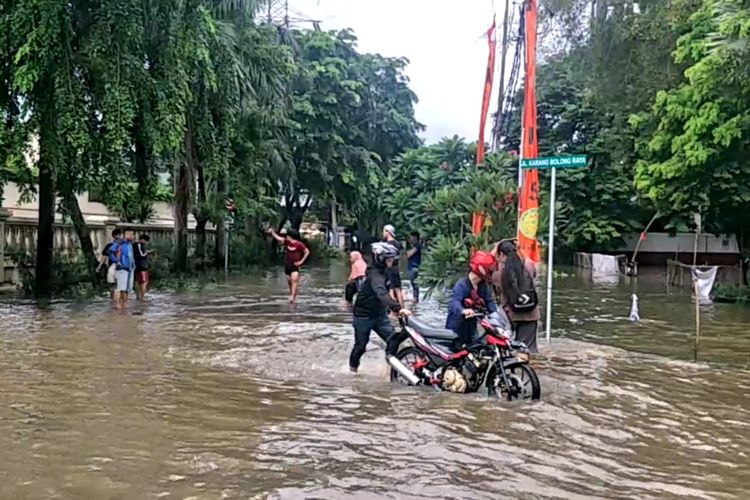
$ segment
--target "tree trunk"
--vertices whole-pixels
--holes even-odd
[[[285,217],[289,222],[293,228],[299,231],[305,215],[309,208],[312,201],[312,196],[308,196],[306,201],[304,204],[300,204],[298,200],[290,204],[285,207]]]
[[[196,242],[195,253],[197,261],[197,268],[201,270],[205,270],[207,261],[206,246],[206,227],[208,219],[201,217],[196,217],[196,226],[195,230]]]
[[[183,161],[179,161],[177,168],[174,213],[174,227],[176,243],[175,264],[175,269],[178,273],[187,271],[188,243],[188,218],[192,187],[193,183],[193,173],[191,167],[189,157]],[[186,146],[192,142],[192,135],[190,131],[186,131],[185,135],[186,151],[191,150]]]
[[[52,274],[54,251],[54,224],[56,207],[55,186],[55,173],[59,155],[59,147],[56,126],[56,114],[53,85],[40,84],[40,88],[46,89],[39,97],[40,118],[39,153],[38,167],[39,171],[38,202],[38,231],[36,256],[34,293],[37,299],[51,298],[52,286]],[[50,83],[48,78],[42,81]]]
[[[748,248],[747,243],[749,243],[745,241],[745,234],[749,234],[742,228],[741,228],[735,232],[735,237],[737,241],[738,246],[738,250],[740,254],[740,283],[745,286],[749,285],[748,284],[748,261],[746,258],[746,249]]]
[[[228,236],[224,226],[224,222],[222,217],[218,217],[214,219],[214,224],[216,228],[216,234],[214,250],[214,264],[217,269],[223,268],[224,263],[224,256],[225,240]],[[217,193],[225,198],[227,195],[227,184],[225,178],[221,176],[217,180],[216,187]]]
[[[75,194],[71,192],[61,193],[61,201],[65,208],[65,210],[72,222],[80,243],[81,250],[89,273],[89,278],[93,286],[97,286],[97,275],[96,271],[98,254],[94,248],[89,229],[86,223]]]
[[[152,214],[151,209],[152,194],[150,190],[152,181],[148,161],[148,142],[145,130],[143,103],[141,103],[140,109],[135,121],[133,132],[133,136],[135,148],[135,177],[138,184],[137,192],[138,212],[138,218],[141,223],[146,223],[148,219]]]
[[[192,169],[197,177],[197,183],[198,189],[197,193],[196,208],[194,215],[196,219],[196,243],[195,256],[197,260],[197,267],[202,270],[206,268],[207,259],[206,246],[206,226],[209,219],[207,207],[208,201],[205,175],[202,163],[198,159],[197,145],[192,141],[192,149],[185,151],[191,159]]]

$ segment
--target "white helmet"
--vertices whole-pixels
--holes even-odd
[[[383,242],[374,242],[371,247],[371,252],[375,263],[381,266],[386,266],[386,260],[390,258],[397,260],[400,256],[400,252],[394,245]]]

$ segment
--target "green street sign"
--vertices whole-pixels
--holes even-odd
[[[521,169],[540,169],[563,168],[579,168],[587,166],[587,155],[573,155],[571,156],[547,157],[528,159],[521,159]]]

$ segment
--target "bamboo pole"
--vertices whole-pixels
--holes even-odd
[[[694,342],[694,362],[698,361],[699,344],[700,330],[700,305],[699,301],[700,299],[698,291],[698,281],[694,279],[693,281],[694,285],[695,305],[695,320],[696,330]]]

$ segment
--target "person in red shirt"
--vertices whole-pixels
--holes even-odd
[[[301,268],[309,257],[310,252],[306,245],[300,241],[300,235],[296,230],[290,229],[286,232],[282,230],[282,234],[277,234],[273,229],[269,229],[269,234],[276,240],[285,247],[285,273],[287,276],[290,294],[289,302],[293,305],[296,301],[299,288],[299,279]]]

